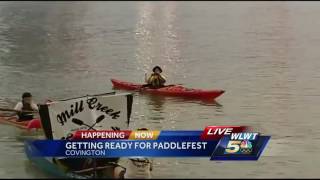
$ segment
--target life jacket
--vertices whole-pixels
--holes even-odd
[[[20,112],[19,114],[18,112],[19,120],[32,120],[34,117],[32,113],[24,112]],[[22,102],[23,105],[22,110],[23,111],[33,111],[33,108],[32,110],[31,104],[29,104]]]
[[[159,88],[164,86],[165,81],[166,80],[162,78],[160,74],[153,73],[149,78],[148,80],[148,84],[151,85],[152,88]]]

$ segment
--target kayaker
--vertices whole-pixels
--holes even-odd
[[[155,66],[153,69],[153,73],[151,74],[149,78],[147,78],[147,72],[145,75],[145,82],[148,84],[144,85],[142,86],[144,87],[155,88],[159,88],[164,87],[164,85],[166,81],[165,77],[162,74],[161,76],[162,70],[159,66]]]
[[[31,93],[27,92],[24,92],[22,96],[22,101],[17,103],[14,109],[14,110],[18,111],[17,113],[19,122],[20,121],[25,121],[34,119],[33,113],[31,112],[23,112],[26,111],[30,111],[37,112],[38,110],[38,105],[33,102]]]

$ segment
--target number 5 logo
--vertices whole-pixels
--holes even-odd
[[[225,153],[235,153],[239,151],[240,147],[239,145],[241,144],[241,141],[229,141],[229,142],[226,149],[225,148]]]

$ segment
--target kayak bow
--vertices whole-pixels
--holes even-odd
[[[111,79],[114,88],[119,89],[137,91],[155,94],[169,96],[174,96],[191,98],[210,99],[214,99],[218,97],[224,93],[226,91],[222,90],[205,90],[189,88],[184,87],[180,85],[172,85],[156,89],[147,88],[141,87],[144,85],[142,84],[132,83],[114,79]]]
[[[17,121],[17,120],[16,116],[11,116],[9,117],[0,117],[0,123],[2,123],[14,126],[21,129],[40,129],[41,127],[41,123],[39,119],[34,119],[26,121],[20,121],[22,122]]]

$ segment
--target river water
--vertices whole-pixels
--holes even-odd
[[[319,177],[320,121],[319,105],[320,101],[320,39],[319,35],[320,29],[320,2],[76,2],[0,2],[0,106],[13,106],[24,91],[31,91],[37,102],[42,102],[46,99],[59,99],[112,91],[110,77],[135,82],[143,81],[145,72],[149,73],[154,65],[162,66],[169,83],[180,83],[190,87],[207,89],[212,88],[224,89],[226,93],[217,99],[217,103],[212,103],[135,94],[131,128],[144,127],[161,130],[197,130],[209,125],[247,125],[267,135],[271,135],[271,139],[260,159],[255,162],[221,162],[209,161],[209,158],[163,158],[155,159],[155,166],[152,175],[156,178],[272,178],[287,178]],[[27,178],[48,177],[28,162],[23,149],[23,142],[26,134],[15,128],[0,124],[0,178],[22,177]]]

